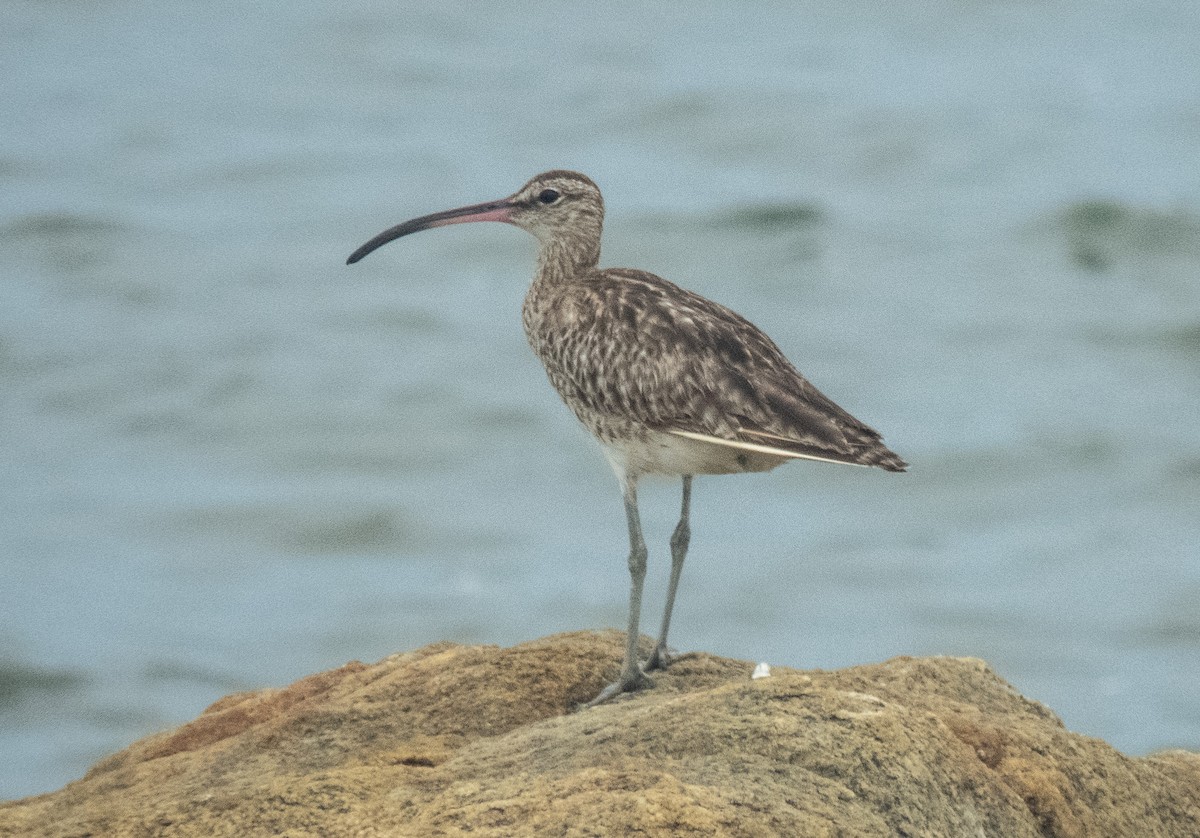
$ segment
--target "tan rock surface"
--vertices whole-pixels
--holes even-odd
[[[1105,743],[1068,732],[1048,709],[1019,695],[979,660],[946,658],[894,660],[832,672],[774,669],[770,678],[751,680],[749,663],[698,654],[682,657],[649,691],[580,713],[567,712],[615,675],[623,636],[612,632],[556,635],[508,649],[441,643],[368,665],[353,663],[279,689],[228,696],[188,725],[134,743],[59,792],[0,805],[0,836],[332,836],[541,835],[922,836],[1061,836],[1200,836],[1200,755],[1174,751],[1143,758],[1126,757]]]

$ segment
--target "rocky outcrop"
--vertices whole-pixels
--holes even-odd
[[[1200,836],[1200,755],[1173,751],[1139,759],[1126,756],[1101,741],[1073,734],[1046,708],[1019,695],[978,659],[904,658],[836,671],[773,670],[770,677],[751,680],[752,664],[697,653],[681,657],[651,690],[582,712],[569,712],[615,675],[623,638],[613,632],[558,635],[511,648],[436,644],[371,664],[351,663],[280,689],[228,696],[179,729],[147,738],[96,765],[85,777],[57,792],[0,806],[0,836],[314,836],[559,835],[1020,836]]]

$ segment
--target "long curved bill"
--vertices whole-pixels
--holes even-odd
[[[510,222],[515,205],[511,197],[500,200],[473,205],[431,214],[406,221],[380,233],[354,251],[347,260],[347,264],[353,264],[378,248],[400,237],[427,229],[461,223],[489,221]]]

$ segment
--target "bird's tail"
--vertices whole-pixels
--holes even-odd
[[[860,454],[860,461],[867,465],[878,467],[891,472],[906,472],[909,464],[888,448],[882,445],[878,445],[873,448]]]

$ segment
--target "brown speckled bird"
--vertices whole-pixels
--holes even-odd
[[[808,459],[904,471],[907,464],[882,443],[880,434],[846,412],[806,381],[767,335],[732,310],[639,269],[598,269],[604,206],[600,190],[586,175],[556,169],[536,176],[510,197],[419,217],[388,229],[349,256],[349,265],[396,238],[426,229],[465,222],[496,221],[509,223],[531,232],[540,242],[536,274],[522,306],[526,336],[563,401],[601,444],[622,486],[630,540],[629,566],[631,585],[626,651],[620,676],[586,705],[590,706],[649,684],[644,671],[667,667],[669,621],[690,535],[688,523],[692,475],[766,471],[791,459]],[[642,589],[647,557],[637,506],[637,480],[646,473],[682,476],[682,514],[670,540],[672,563],[667,598],[658,640],[644,667],[639,665],[637,650]]]

